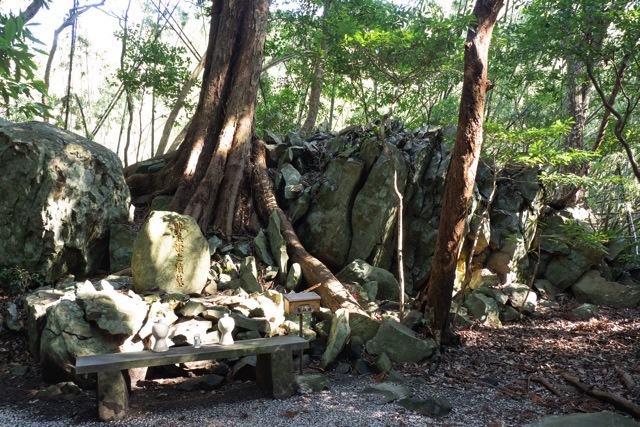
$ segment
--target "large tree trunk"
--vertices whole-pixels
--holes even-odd
[[[327,267],[305,250],[298,238],[289,220],[283,211],[278,207],[273,188],[267,169],[264,143],[256,139],[254,143],[254,157],[253,180],[252,185],[259,212],[265,220],[275,211],[279,217],[283,236],[287,244],[292,261],[300,264],[305,281],[314,287],[314,291],[320,295],[322,304],[334,312],[338,309],[345,308],[351,313],[369,317],[353,297],[335,277]]]
[[[228,236],[234,231],[234,215],[240,188],[245,184],[244,176],[249,158],[255,106],[264,47],[269,0],[214,0],[212,6],[211,25],[201,92],[198,105],[184,142],[171,162],[154,177],[132,175],[128,181],[133,194],[140,192],[170,192],[176,190],[172,203],[172,209],[192,216],[204,231],[212,224]]]
[[[476,24],[468,30],[464,56],[464,78],[460,104],[458,125],[455,145],[451,157],[451,161],[447,175],[445,191],[433,264],[426,294],[423,303],[425,310],[425,318],[431,322],[432,330],[437,341],[441,339],[448,328],[456,265],[472,194],[482,144],[483,130],[484,108],[487,90],[491,89],[492,83],[487,79],[488,53],[492,32],[499,12],[503,4],[503,0],[478,0],[474,9]]]

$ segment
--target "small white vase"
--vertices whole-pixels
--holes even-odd
[[[231,317],[226,312],[223,317],[218,322],[218,329],[221,335],[220,340],[220,345],[230,345],[234,343],[233,337],[232,336],[232,332],[235,326],[235,320]]]
[[[152,327],[152,334],[155,339],[155,343],[153,347],[152,351],[157,352],[163,352],[168,351],[169,347],[166,339],[168,335],[169,329],[169,325],[166,324],[158,320]]]

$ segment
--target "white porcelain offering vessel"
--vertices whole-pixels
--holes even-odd
[[[226,312],[223,317],[218,322],[218,329],[221,335],[220,340],[220,345],[230,345],[234,343],[233,337],[232,336],[232,332],[235,326],[235,320],[231,317]]]
[[[169,331],[169,326],[161,321],[156,321],[152,328],[152,334],[155,339],[155,343],[153,347],[152,351],[157,352],[166,352],[169,348],[166,338],[167,338]]]

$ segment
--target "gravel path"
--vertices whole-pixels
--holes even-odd
[[[524,424],[523,414],[529,414],[525,418],[545,414],[544,410],[536,406],[528,399],[507,398],[497,389],[480,385],[465,385],[444,377],[435,377],[428,381],[422,378],[406,378],[402,384],[410,389],[414,398],[436,396],[450,400],[454,409],[450,414],[439,419],[423,415],[404,408],[393,402],[380,405],[380,395],[361,393],[366,387],[377,384],[373,377],[328,374],[330,389],[321,392],[294,396],[288,399],[276,400],[265,397],[252,382],[230,384],[215,392],[179,392],[173,387],[164,387],[154,390],[138,390],[133,393],[128,417],[125,421],[108,423],[97,421],[95,415],[95,395],[91,393],[75,402],[46,402],[35,400],[28,406],[0,406],[0,425],[13,426],[130,426],[223,426],[246,427],[279,426],[365,426],[369,427],[388,426],[516,426]],[[51,405],[67,405],[67,411],[51,411]]]

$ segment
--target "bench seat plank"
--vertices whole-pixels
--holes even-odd
[[[198,349],[192,346],[171,347],[167,352],[155,352],[148,350],[78,357],[76,361],[75,372],[79,374],[122,370],[136,368],[206,360],[238,358],[242,356],[275,353],[284,351],[290,354],[295,350],[305,349],[309,347],[309,341],[296,336],[277,336],[275,337],[238,341],[231,345],[223,346],[218,344],[210,345],[204,345]]]

